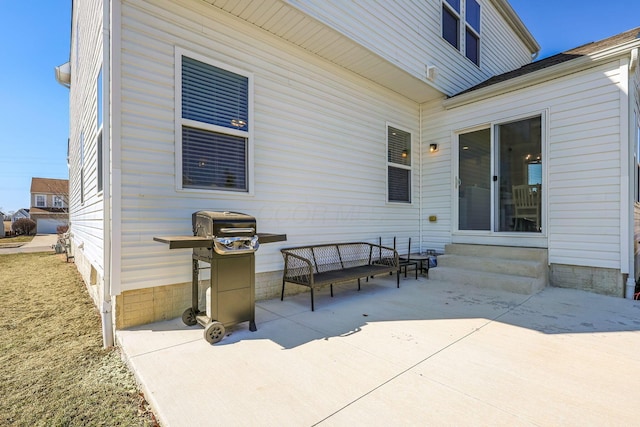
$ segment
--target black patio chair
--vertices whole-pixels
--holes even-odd
[[[408,250],[406,255],[400,255],[399,260],[399,274],[404,270],[404,277],[407,278],[407,271],[409,267],[412,267],[415,272],[415,278],[417,281],[418,275],[418,261],[414,261],[410,259],[411,253],[411,238],[409,238],[408,243]],[[394,241],[393,248],[396,249],[396,237],[394,237]]]

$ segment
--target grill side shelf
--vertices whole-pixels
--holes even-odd
[[[264,233],[257,233],[258,237],[258,242],[261,244],[272,243],[285,241],[288,239],[287,238],[286,234]]]
[[[170,249],[179,249],[194,248],[213,247],[213,241],[211,238],[194,236],[161,236],[159,237],[154,237],[153,240],[162,243],[168,244]]]
[[[205,237],[193,236],[160,236],[158,237],[154,237],[153,240],[161,243],[168,244],[170,249],[185,249],[194,248],[213,247],[213,239]],[[286,234],[262,233],[258,233],[259,241],[260,244],[280,242],[287,240]]]

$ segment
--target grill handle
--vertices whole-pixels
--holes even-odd
[[[215,252],[221,255],[251,253],[255,252],[259,246],[257,235],[251,238],[241,237],[219,238],[213,238],[214,247],[213,248]]]
[[[246,233],[255,234],[255,228],[221,228],[220,231],[222,233],[231,233],[229,234],[236,233]]]

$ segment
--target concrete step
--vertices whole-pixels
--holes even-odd
[[[482,245],[460,244],[450,244],[445,246],[445,254],[438,257],[438,267],[431,269],[428,277],[438,280],[453,282],[484,288],[500,290],[524,294],[531,294],[539,292],[548,284],[547,249]]]
[[[475,271],[478,272],[488,272],[527,277],[545,277],[546,265],[539,261],[487,257],[458,255],[454,254],[446,254],[438,256],[438,266],[448,267]]]
[[[533,260],[547,263],[547,250],[539,248],[527,248],[507,246],[477,245],[471,244],[448,244],[445,248],[445,254],[481,257],[487,258],[516,259],[533,261]]]
[[[442,266],[438,263],[438,267],[429,270],[429,278],[435,280],[445,281],[465,284],[482,288],[498,290],[528,295],[537,293],[546,287],[546,278],[542,277],[527,277],[483,271],[478,271]]]

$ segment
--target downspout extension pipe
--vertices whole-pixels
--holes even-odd
[[[636,98],[638,95],[636,91],[636,87],[633,83],[634,81],[633,77],[638,66],[640,49],[636,47],[631,51],[630,55],[627,98],[629,103],[629,112],[628,116],[629,124],[629,143],[628,148],[630,163],[633,158],[633,147],[635,143],[635,137],[637,130],[638,123],[634,122],[636,109],[638,104]],[[629,197],[630,209],[628,209],[630,217],[630,227],[629,234],[631,235],[629,241],[630,252],[629,261],[629,273],[625,285],[625,299],[634,299],[636,284],[636,277],[638,274],[635,267],[635,252],[634,201],[635,197],[631,192],[635,185],[631,184]],[[629,175],[632,178],[634,165],[630,164]]]
[[[103,59],[102,67],[103,71],[103,103],[107,103],[107,108],[102,107],[103,115],[103,135],[102,160],[107,162],[107,167],[102,166],[103,180],[103,270],[103,291],[102,296],[103,300],[100,308],[103,340],[103,347],[108,348],[114,346],[114,333],[111,294],[111,213],[110,199],[111,195],[110,174],[110,150],[111,134],[110,130],[111,116],[111,101],[110,81],[111,83],[110,44],[111,4],[110,0],[104,0],[102,13],[103,19],[102,31]]]

